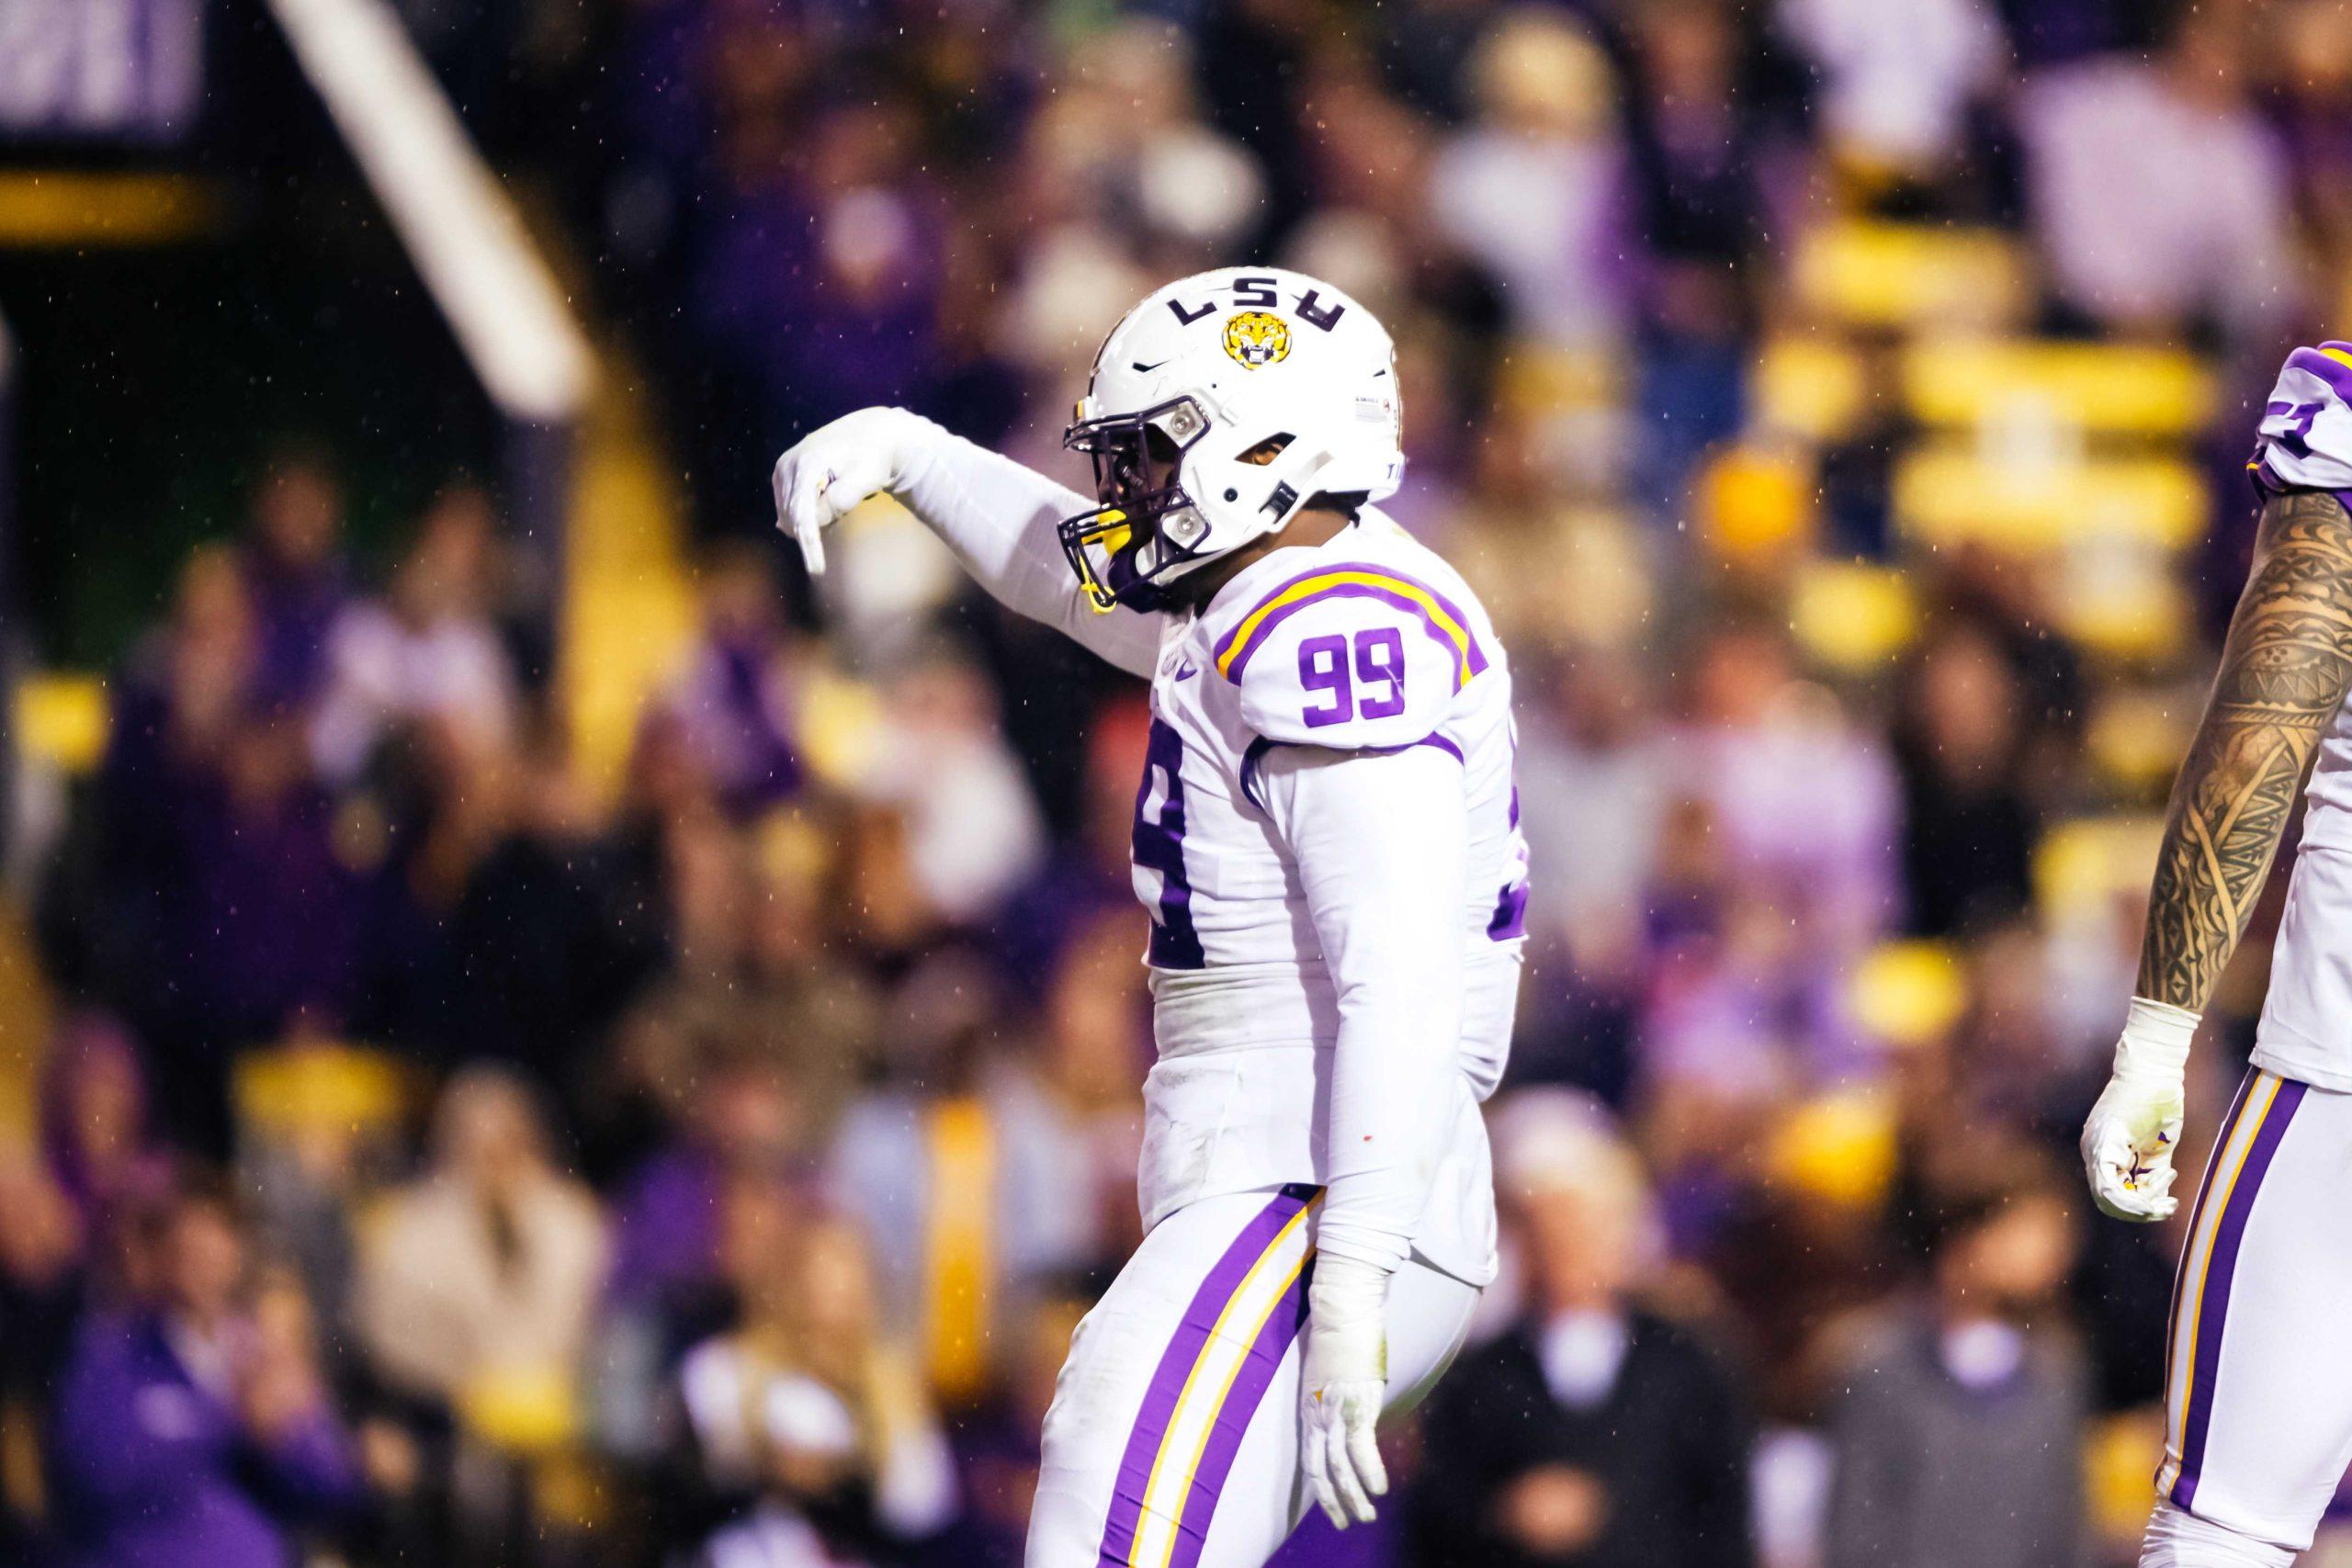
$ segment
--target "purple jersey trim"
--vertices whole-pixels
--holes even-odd
[[[2258,445],[2256,458],[2247,462],[2247,471],[2259,502],[2303,488],[2287,483],[2274,469],[2266,452]],[[2327,492],[2335,497],[2348,514],[2352,514],[2352,491],[2335,491]]]
[[[2289,368],[2304,371],[2326,382],[2338,397],[2352,403],[2352,367],[2326,353],[2324,349],[2335,349],[2352,353],[2352,344],[2332,341],[2317,348],[2301,347],[2290,354],[2286,363]]]
[[[1530,886],[1523,881],[1502,889],[1486,933],[1491,941],[1505,942],[1523,937],[1526,931],[1525,919]]]

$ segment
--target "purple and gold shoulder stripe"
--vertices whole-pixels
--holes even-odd
[[[2332,340],[2316,347],[2299,347],[2290,354],[2286,363],[2287,369],[2304,371],[2326,383],[2340,399],[2352,404],[2352,344]]]
[[[1447,651],[1455,670],[1454,689],[1458,692],[1488,665],[1467,616],[1450,599],[1427,584],[1394,570],[1368,563],[1350,562],[1317,569],[1283,582],[1258,602],[1215,646],[1216,669],[1229,681],[1240,682],[1252,657],[1285,619],[1310,605],[1335,598],[1372,598],[1408,612],[1419,621],[1427,635]]]

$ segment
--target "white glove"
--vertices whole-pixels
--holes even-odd
[[[876,406],[848,414],[808,434],[776,459],[772,478],[778,528],[796,538],[811,576],[822,575],[826,567],[821,532],[875,494],[894,491],[902,486],[910,465],[935,427],[921,417],[899,409]]]
[[[1371,1265],[1322,1254],[1315,1259],[1300,1386],[1302,1465],[1313,1498],[1336,1529],[1375,1518],[1373,1498],[1385,1494],[1388,1483],[1376,1443],[1375,1427],[1385,1401],[1386,1368],[1385,1319],[1389,1276]]]
[[[2177,1174],[2173,1163],[2183,1122],[2185,1066],[2199,1015],[2170,1005],[2135,997],[2116,1051],[2110,1079],[2085,1122],[2080,1146],[2095,1203],[2108,1216],[2136,1222],[2160,1221],[2173,1214],[2178,1203],[2170,1191]]]

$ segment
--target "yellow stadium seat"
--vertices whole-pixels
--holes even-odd
[[[1781,1120],[1770,1151],[1770,1166],[1777,1179],[1817,1200],[1852,1209],[1873,1208],[1883,1201],[1896,1171],[1898,1137],[1894,1109],[1885,1098],[1865,1091],[1839,1091],[1822,1095],[1794,1108]]]
[[[309,1041],[244,1053],[235,1062],[232,1097],[243,1127],[282,1137],[322,1127],[344,1134],[397,1132],[410,1103],[408,1071],[384,1051],[340,1043]]]
[[[1882,666],[1908,647],[1917,632],[1918,608],[1908,579],[1898,570],[1858,561],[1820,559],[1802,566],[1793,582],[1790,607],[1792,632],[1812,660],[1844,674],[1863,674]]]
[[[1514,343],[1503,359],[1497,378],[1496,399],[1499,407],[1518,412],[1541,415],[1619,407],[1623,400],[1623,368],[1616,357],[1606,351],[1574,349],[1523,340]]]
[[[2179,350],[2156,347],[1991,338],[1939,337],[1913,343],[1904,352],[1901,374],[1905,402],[1913,416],[1932,426],[1959,426],[2046,419],[2089,434],[2179,439],[2200,432],[2212,412],[2212,378],[2195,357]]]
[[[184,175],[60,169],[0,171],[0,248],[85,248],[181,244],[215,232],[228,209],[214,183]]]
[[[26,919],[12,899],[0,897],[0,1140],[31,1138],[37,1130],[37,1085],[51,1041],[55,1005]]]
[[[2091,716],[2086,736],[2086,756],[2101,778],[2117,793],[2146,798],[2165,794],[2187,750],[2198,715],[2190,705],[2146,692],[2126,691],[2104,698]]]
[[[1958,954],[1945,943],[1925,941],[1898,941],[1883,943],[1861,959],[1849,983],[1849,1000],[1855,1019],[1869,1034],[1893,1047],[1907,1049],[1931,1043],[1956,1023],[1967,1006],[1969,989],[1966,973]]]
[[[2209,495],[2195,468],[2167,457],[2090,457],[2071,461],[2005,461],[1980,444],[1948,439],[1925,442],[1899,460],[1894,482],[1894,509],[1900,531],[1914,543],[1934,547],[1975,542],[2018,553],[2036,553],[2099,538],[2137,539],[2166,550],[2183,549],[2201,537],[2209,523]]]
[[[873,766],[887,738],[888,717],[880,693],[873,686],[822,666],[810,668],[797,696],[798,726],[794,739],[802,761],[818,780],[836,787],[849,787]]]
[[[2109,660],[2147,662],[2166,660],[2180,652],[2194,626],[2191,606],[2180,583],[2155,560],[2093,557],[2070,560],[2056,598],[2057,623],[2085,650]]]
[[[13,714],[17,741],[27,761],[74,775],[95,769],[106,751],[110,728],[110,708],[103,682],[95,675],[62,672],[30,675],[19,682],[14,694]]]
[[[2026,262],[2016,241],[1994,230],[1842,220],[1815,229],[1799,243],[1792,270],[1799,298],[1815,314],[1833,321],[1875,328],[1996,327],[2017,322],[2030,298]]]
[[[2164,1452],[2164,1417],[2161,1405],[2148,1405],[2103,1417],[2091,1427],[2083,1442],[2084,1492],[2087,1521],[2103,1545],[2121,1551],[2126,1560],[2137,1545],[2154,1499],[2152,1479]],[[2100,1560],[2113,1560],[2111,1551]]]
[[[1746,443],[1724,447],[1713,455],[1700,472],[1693,491],[1699,533],[1716,556],[1735,563],[1761,563],[1788,557],[1810,546],[1816,525],[1815,501],[1817,485],[1807,453]]]
[[[2119,813],[2075,819],[2052,828],[2036,850],[2031,872],[2038,907],[2043,918],[2053,923],[2100,915],[2120,897],[2143,897],[2154,871],[2164,823],[2157,813]]]
[[[492,1447],[513,1453],[528,1455],[549,1454],[571,1441],[580,1429],[582,1415],[576,1381],[569,1369],[552,1363],[528,1366],[485,1368],[469,1378],[456,1400],[458,1416],[464,1428]]]
[[[1821,443],[1838,441],[1852,430],[1864,410],[1868,390],[1862,357],[1849,345],[1831,335],[1792,335],[1775,337],[1763,345],[1750,372],[1749,391],[1756,423],[1766,430]]]

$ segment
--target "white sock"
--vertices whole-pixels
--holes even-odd
[[[2167,1499],[2159,1502],[2150,1517],[2138,1568],[2291,1568],[2296,1552],[2253,1538],[2180,1510]]]

